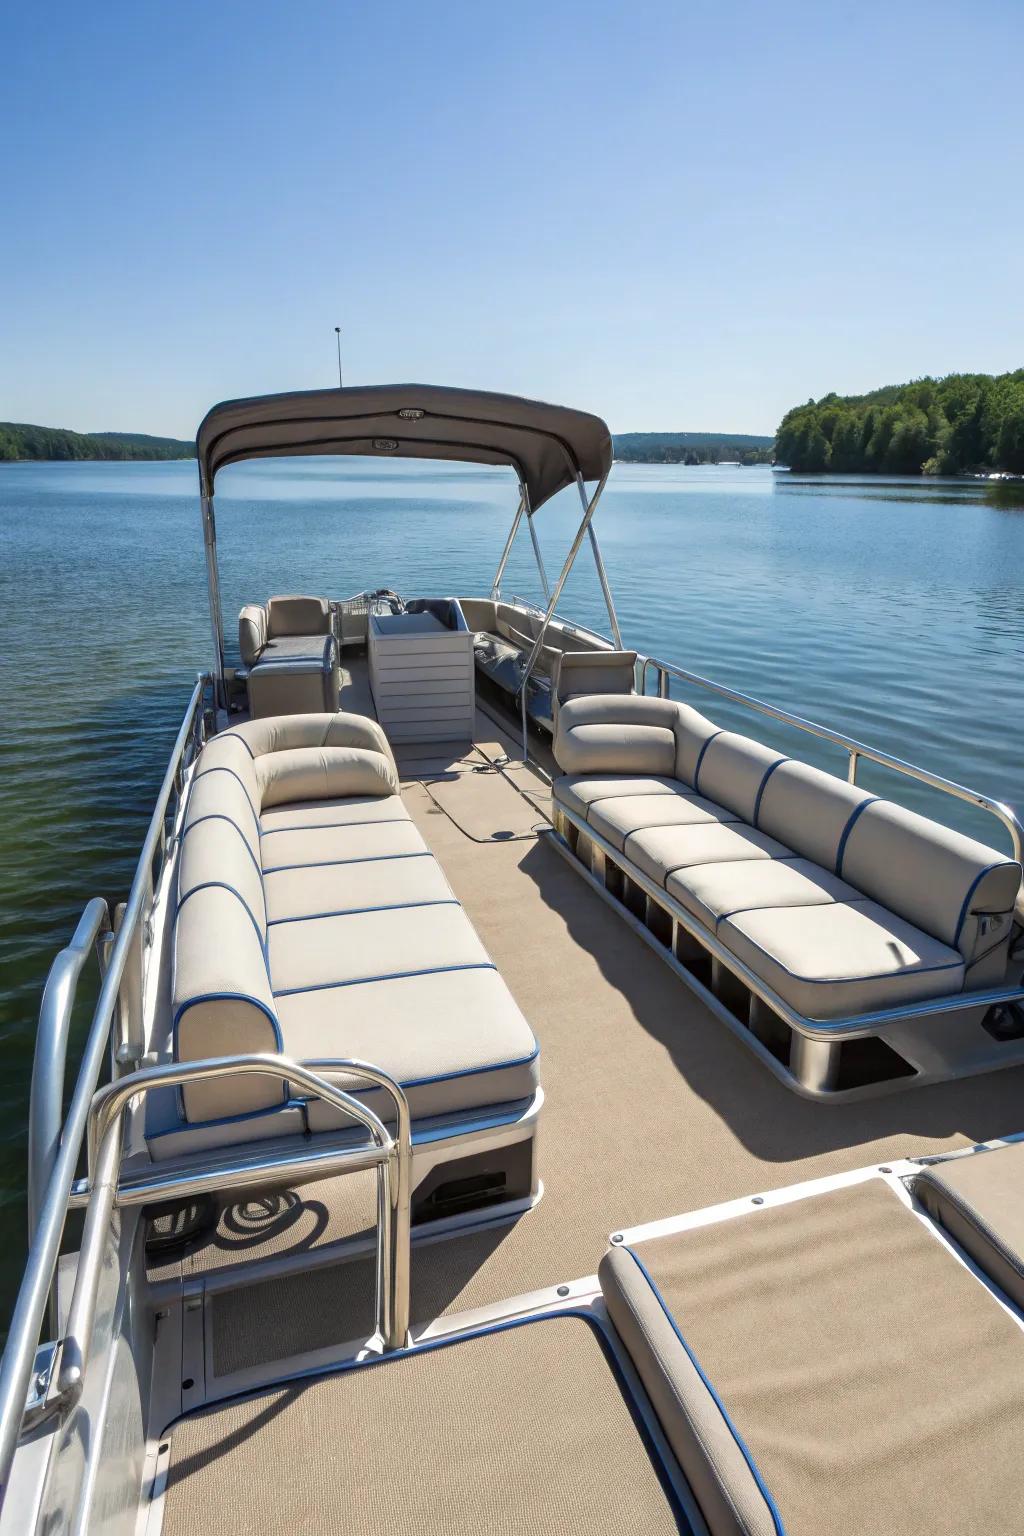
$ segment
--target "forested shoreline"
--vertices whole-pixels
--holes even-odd
[[[613,439],[615,458],[623,462],[642,463],[666,463],[690,465],[715,464],[725,461],[748,465],[771,462],[773,454],[773,441],[772,437],[746,434],[680,432],[636,432],[615,435]]]
[[[1024,369],[1000,375],[955,374],[886,387],[861,396],[842,396],[832,393],[790,410],[782,420],[776,437],[775,460],[795,471],[951,475],[993,472],[1024,473]]]
[[[128,433],[79,433],[68,430],[16,423],[0,423],[0,461],[175,460],[195,457],[194,443],[170,438]]]

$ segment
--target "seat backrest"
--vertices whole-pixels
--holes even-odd
[[[247,604],[240,610],[238,624],[239,648],[243,664],[249,668],[255,665],[267,643],[267,614],[263,605]]]
[[[573,696],[604,693],[629,694],[635,692],[635,671],[638,654],[634,651],[593,650],[589,651],[564,651],[560,653],[552,672],[552,697],[560,703]]]
[[[330,634],[331,626],[330,604],[324,598],[298,595],[272,596],[267,605],[267,639],[276,639],[291,636]]]
[[[818,768],[794,759],[779,760],[763,784],[755,824],[758,829],[786,844],[796,852],[833,872],[837,870],[844,834],[855,812],[873,797],[871,793]]]
[[[497,633],[497,605],[492,599],[460,598],[459,602],[468,628],[477,633]]]
[[[755,824],[762,790],[773,772],[784,760],[783,754],[741,734],[722,730],[710,735],[705,741],[694,770],[693,787],[700,794],[731,810],[751,825]]]
[[[554,757],[565,773],[617,773],[673,777],[676,757],[675,728],[678,706],[672,701],[632,694],[597,694],[569,699],[559,709],[554,744]]]
[[[206,745],[196,764],[185,809],[179,854],[172,988],[174,1052],[179,1061],[251,1051],[280,1052],[281,1038],[267,962],[267,911],[260,855],[260,812],[270,805],[351,796],[387,796],[400,792],[391,748],[378,724],[364,717],[340,713],[292,716],[248,722],[218,735]],[[252,1114],[278,1107],[287,1098],[287,1085],[263,1076],[241,1076],[185,1085],[181,1095],[185,1118],[191,1122]]]
[[[847,830],[837,872],[857,888],[952,947],[958,949],[969,966],[990,952],[1003,949],[1010,933],[1012,912],[1021,882],[1021,865],[998,851],[891,802],[873,798],[859,809]]]

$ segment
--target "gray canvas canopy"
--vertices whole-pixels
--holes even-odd
[[[585,412],[492,392],[410,384],[295,392],[225,402],[212,408],[198,429],[197,447],[203,495],[211,496],[217,472],[229,464],[258,457],[304,455],[356,455],[427,458],[511,466],[516,470],[532,511],[580,477],[585,481],[602,480],[612,463],[612,440],[604,420]]]

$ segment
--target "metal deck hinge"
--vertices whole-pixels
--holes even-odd
[[[59,1353],[59,1342],[46,1342],[37,1347],[23,1415],[23,1432],[33,1428],[59,1411],[64,1399],[55,1389],[56,1370]]]

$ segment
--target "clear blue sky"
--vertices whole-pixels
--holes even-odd
[[[190,435],[207,406],[223,397],[334,382],[333,325],[342,323],[348,381],[418,380],[508,389],[600,411],[615,429],[773,430],[785,407],[833,388],[847,393],[925,373],[1024,366],[1024,122],[1020,102],[1024,31],[1023,0],[723,0],[620,3],[264,0],[106,0],[59,4],[7,9],[0,114],[5,170],[0,213],[0,419]]]

